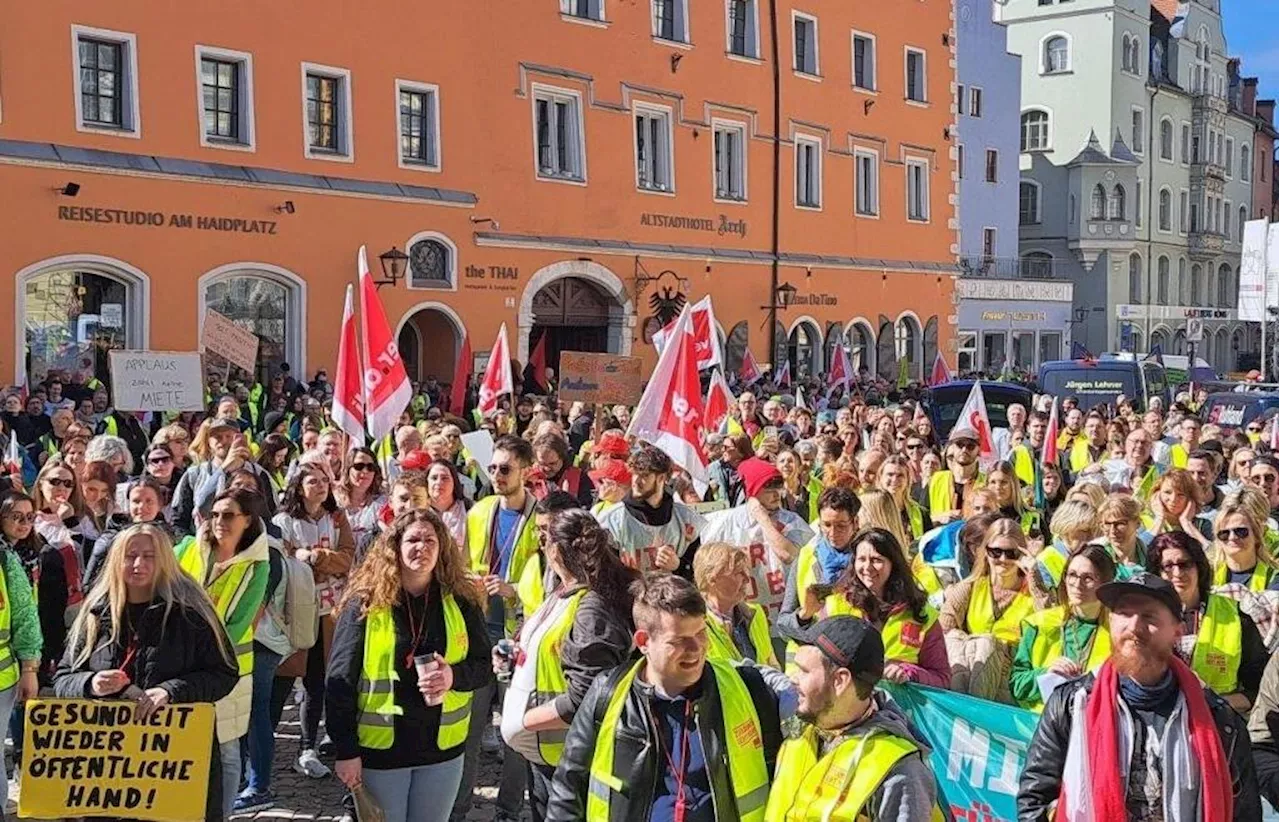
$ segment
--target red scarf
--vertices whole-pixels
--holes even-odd
[[[1094,820],[1121,820],[1126,818],[1125,787],[1121,782],[1122,764],[1119,760],[1116,698],[1119,687],[1119,676],[1110,659],[1097,672],[1095,685],[1086,702],[1085,719],[1090,742],[1089,775]],[[1188,713],[1188,727],[1193,754],[1199,765],[1202,808],[1202,819],[1211,822],[1231,820],[1233,812],[1232,781],[1226,757],[1217,728],[1198,678],[1186,664],[1174,656],[1170,661],[1170,666],[1185,699]],[[1056,822],[1067,820],[1067,803],[1064,791],[1058,799]]]

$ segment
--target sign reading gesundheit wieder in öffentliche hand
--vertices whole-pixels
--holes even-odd
[[[636,404],[643,393],[644,382],[640,358],[598,353],[561,351],[559,363],[560,367],[558,395],[561,400],[606,404]]]
[[[200,353],[193,352],[122,351],[109,351],[109,355],[114,409],[122,411],[204,411],[203,367]]]

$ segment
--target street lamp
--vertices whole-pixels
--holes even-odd
[[[375,286],[379,288],[386,285],[393,285],[405,276],[409,257],[394,246],[379,256],[383,277],[378,279],[374,279]]]
[[[771,364],[776,367],[777,341],[777,310],[787,310],[792,303],[798,288],[787,282],[776,287],[771,297],[771,304],[762,308],[768,310],[769,335],[769,355]]]

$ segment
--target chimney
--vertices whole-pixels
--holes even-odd
[[[1256,117],[1261,120],[1273,126],[1275,125],[1275,116],[1276,100],[1256,100]]]
[[[1258,78],[1254,77],[1247,77],[1242,79],[1241,106],[1241,111],[1248,116],[1254,116],[1255,110],[1258,82]]]

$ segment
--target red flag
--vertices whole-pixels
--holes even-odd
[[[833,352],[827,378],[828,384],[833,388],[837,385],[847,386],[855,380],[852,364],[842,335]]]
[[[357,332],[353,301],[353,286],[347,285],[335,377],[331,416],[338,427],[349,435],[351,447],[363,446],[365,430],[364,393],[362,386],[359,350],[357,343]]]
[[[412,390],[406,370],[369,271],[365,246],[361,246],[358,256],[358,266],[361,285],[361,334],[365,359],[364,376],[365,410],[367,428],[372,440],[377,441],[390,432],[399,421],[400,415],[410,402]]]
[[[1058,409],[1056,397],[1053,397],[1050,417],[1042,446],[1040,459],[1042,465],[1056,465],[1059,458],[1058,448],[1059,428]]]
[[[4,469],[12,476],[17,476],[21,481],[23,470],[23,461],[20,453],[17,433],[11,428],[9,432],[9,439],[4,464]]]
[[[750,385],[760,380],[763,375],[749,348],[748,347],[745,351],[739,373],[739,377],[745,385]]]
[[[499,397],[503,394],[514,394],[514,385],[511,370],[511,360],[505,323],[503,323],[489,357],[485,372],[479,388],[478,410],[486,417],[497,410]]]
[[[723,359],[711,297],[706,296],[691,307],[694,340],[699,369],[706,369],[723,363]],[[653,342],[660,354],[675,324],[675,320],[653,335]]]
[[[724,424],[734,403],[734,398],[721,371],[717,369],[712,372],[704,407],[707,431],[720,431]]]
[[[790,387],[792,383],[789,358],[783,362],[781,367],[778,371],[775,378],[775,385],[779,387]]]
[[[545,349],[547,334],[544,330],[529,358],[529,365],[532,371],[534,383],[545,392],[549,390],[546,380],[546,353]]]
[[[963,425],[971,428],[976,432],[979,445],[979,460],[984,465],[994,462],[996,458],[990,423],[980,382],[976,380],[955,424],[959,426]]]
[[[472,354],[469,337],[469,333],[464,332],[464,337],[459,350],[452,383],[449,412],[460,416],[464,415],[467,390],[472,370]]]
[[[667,453],[675,464],[688,472],[699,494],[705,493],[708,483],[707,461],[702,450],[704,430],[704,412],[697,365],[697,357],[690,310],[686,307],[682,312],[632,417],[628,433],[652,444]]]
[[[953,377],[940,350],[936,353],[929,381],[930,386],[940,385],[950,382]]]

